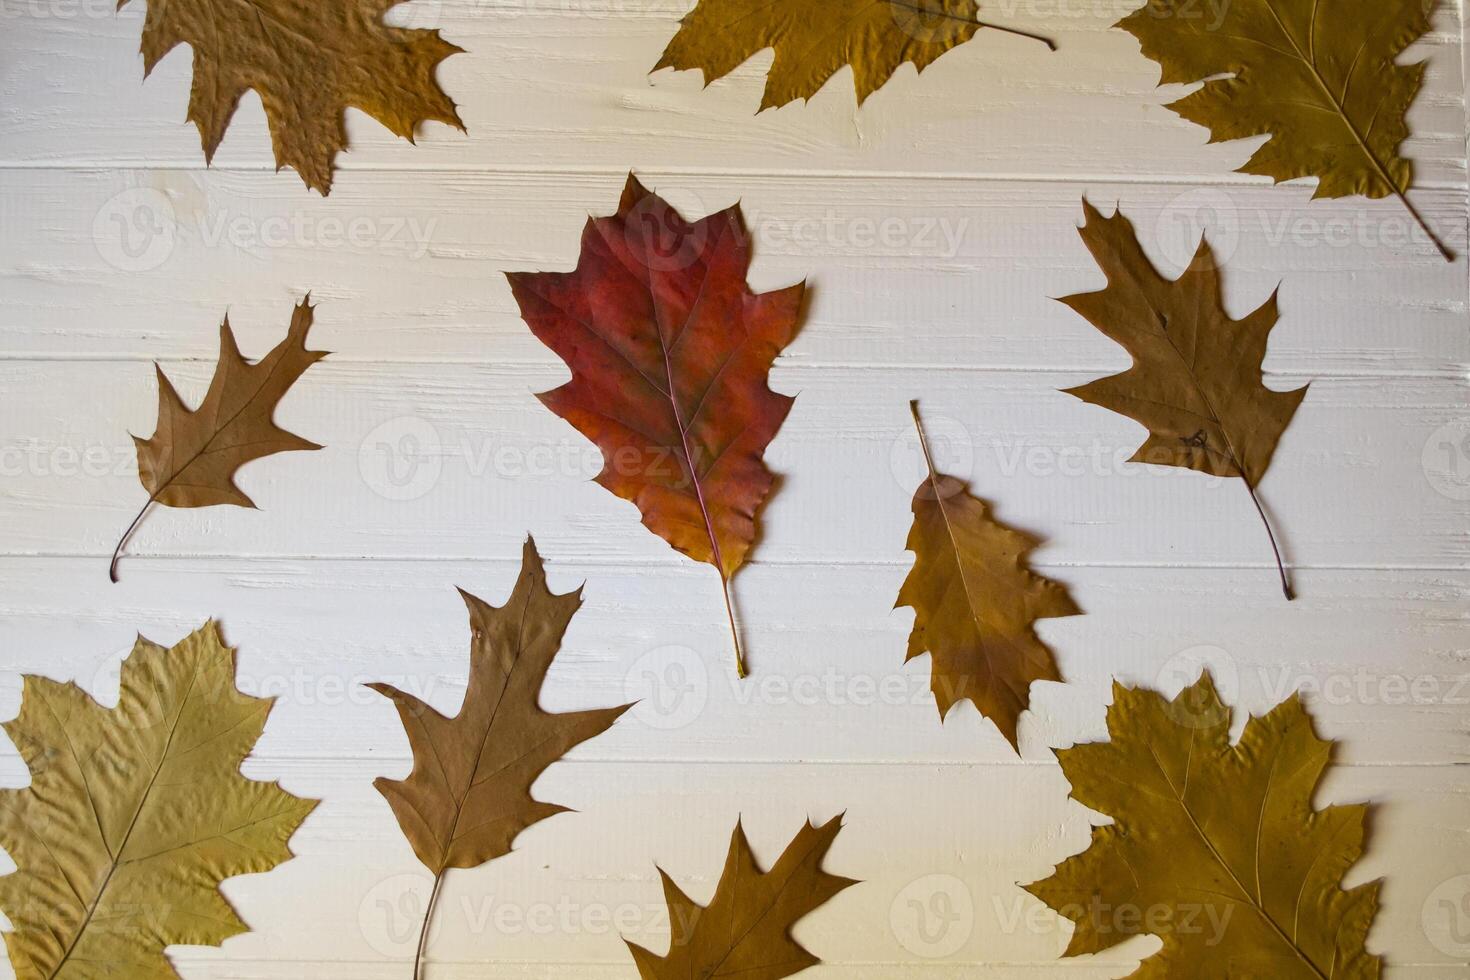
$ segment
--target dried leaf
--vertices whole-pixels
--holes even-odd
[[[1278,392],[1263,385],[1262,366],[1270,334],[1279,317],[1276,295],[1242,320],[1232,320],[1224,310],[1219,272],[1210,245],[1202,239],[1192,263],[1177,281],[1160,276],[1141,249],[1130,221],[1120,213],[1107,219],[1084,200],[1086,221],[1079,234],[1108,278],[1105,290],[1066,297],[1061,300],[1133,355],[1130,370],[1068,390],[1069,394],[1132,418],[1149,429],[1149,436],[1129,461],[1183,467],[1219,477],[1239,477],[1244,481],[1270,536],[1286,598],[1294,598],[1276,542],[1257,492],[1280,439],[1306,393],[1308,387]]]
[[[1344,891],[1339,883],[1363,852],[1367,806],[1356,805],[1314,810],[1312,801],[1331,758],[1332,743],[1319,739],[1297,695],[1261,718],[1250,718],[1238,745],[1229,742],[1230,715],[1208,674],[1172,702],[1157,694],[1116,686],[1107,721],[1111,739],[1057,752],[1077,801],[1112,818],[1113,824],[1094,829],[1090,849],[1065,861],[1050,879],[1025,887],[1049,906],[1077,924],[1065,955],[1075,956],[1107,950],[1135,935],[1157,935],[1164,946],[1129,976],[1135,980],[1189,977],[1198,980],[1366,980],[1379,977],[1380,959],[1365,951],[1365,941],[1377,908],[1379,881]]]
[[[509,853],[517,836],[526,828],[567,808],[535,800],[530,788],[543,771],[577,745],[605,731],[630,706],[552,714],[538,706],[542,685],[570,622],[582,603],[580,592],[558,595],[548,591],[544,566],[532,539],[524,545],[522,572],[505,607],[495,607],[461,591],[469,610],[472,637],[470,674],[462,708],[453,719],[413,696],[383,683],[369,686],[392,701],[407,732],[415,764],[406,780],[377,779],[374,784],[390,805],[419,860],[436,876],[435,894],[449,868],[471,869]]]
[[[821,866],[842,826],[840,816],[817,828],[808,821],[768,873],[760,871],[742,826],[737,822],[721,879],[709,907],[701,907],[685,894],[667,873],[660,869],[673,937],[668,955],[662,957],[628,941],[642,980],[687,980],[692,977],[776,980],[796,974],[822,962],[792,939],[791,931],[797,922],[857,881],[825,873]]]
[[[1412,165],[1398,153],[1409,132],[1405,114],[1421,88],[1425,64],[1400,65],[1396,59],[1428,30],[1436,0],[1382,0],[1372,3],[1325,0],[1229,0],[1208,11],[1196,0],[1152,0],[1117,24],[1139,39],[1144,55],[1161,64],[1163,84],[1205,83],[1168,107],[1183,117],[1211,130],[1211,143],[1265,135],[1271,136],[1239,170],[1283,181],[1303,177],[1318,177],[1317,198],[1398,196],[1448,260],[1453,257],[1405,196],[1412,183]]]
[[[259,362],[250,365],[239,352],[227,317],[222,323],[220,357],[209,390],[197,411],[188,409],[160,367],[155,366],[161,400],[155,434],[146,440],[135,436],[140,480],[150,497],[113,552],[111,579],[117,581],[117,563],[123,546],[153,503],[171,507],[194,508],[227,504],[250,508],[256,505],[234,483],[235,472],[247,462],[281,452],[322,448],[316,444],[277,427],[272,420],[277,404],[306,370],[327,354],[305,349],[306,337],[314,319],[309,297],[295,309],[287,337]]]
[[[212,0],[150,0],[142,38],[146,74],[177,45],[188,44],[193,50],[193,81],[188,116],[200,133],[207,161],[212,160],[243,94],[258,91],[269,123],[277,166],[295,168],[307,185],[326,195],[330,191],[336,154],[346,147],[345,114],[349,106],[369,113],[397,135],[412,142],[419,122],[434,120],[464,129],[454,105],[435,80],[438,63],[461,49],[443,39],[438,31],[385,26],[382,16],[404,0],[343,0],[331,3],[302,3],[295,0],[252,0],[247,4]]]
[[[654,69],[701,70],[707,84],[726,75],[766,47],[775,51],[760,110],[812,97],[843,67],[851,64],[859,105],[885,84],[900,66],[910,62],[920,72],[948,51],[971,39],[983,27],[1041,41],[1055,51],[1052,41],[1031,34],[978,21],[977,0],[698,0]]]
[[[771,392],[766,381],[773,362],[796,333],[805,284],[754,295],[744,282],[751,254],[738,205],[690,224],[630,175],[617,215],[588,220],[574,273],[509,273],[508,278],[524,319],[538,338],[559,355],[572,371],[572,381],[539,397],[545,405],[597,444],[605,460],[596,482],[639,507],[644,524],[679,551],[719,570],[734,634],[729,582],[757,537],[757,515],[775,480],[761,459],[795,399]],[[737,666],[745,672],[736,635]]]
[[[0,906],[15,928],[5,938],[17,980],[152,980],[179,977],[163,953],[171,944],[214,945],[249,930],[217,888],[226,878],[268,871],[293,856],[287,842],[317,803],[287,794],[277,784],[246,779],[238,769],[260,736],[274,700],[243,695],[235,687],[235,657],[212,621],[169,650],[139,638],[121,670],[120,699],[116,709],[103,708],[75,685],[27,675],[19,717],[3,725],[25,759],[33,780],[26,789],[0,791],[0,840],[19,870],[0,879]]]
[[[962,481],[936,471],[915,403],[911,404],[930,474],[913,495],[914,520],[906,547],[916,555],[915,563],[899,594],[897,605],[915,609],[915,624],[910,636],[907,660],[931,653],[931,686],[942,719],[959,700],[970,700],[1018,748],[1018,716],[1027,709],[1032,681],[1061,679],[1050,651],[1035,633],[1034,624],[1038,619],[1081,614],[1063,585],[1031,571],[1027,558],[1038,542],[1031,536],[1001,524],[991,516],[989,504],[971,495]]]

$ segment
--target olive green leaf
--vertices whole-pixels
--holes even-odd
[[[1182,117],[1210,129],[1212,142],[1271,136],[1239,170],[1280,180],[1317,176],[1316,198],[1397,196],[1447,259],[1454,257],[1406,197],[1413,178],[1413,167],[1398,151],[1409,132],[1405,114],[1422,86],[1425,64],[1398,64],[1401,52],[1428,31],[1435,0],[1229,0],[1209,8],[1198,0],[1152,0],[1117,24],[1139,39],[1144,55],[1161,64],[1163,84],[1204,82],[1202,87],[1168,106]]]
[[[1344,890],[1340,881],[1363,853],[1367,805],[1314,808],[1313,799],[1329,764],[1333,744],[1317,737],[1300,697],[1294,696],[1263,717],[1249,719],[1238,744],[1230,744],[1231,715],[1207,673],[1176,699],[1116,685],[1107,723],[1111,741],[1079,745],[1056,753],[1077,801],[1114,821],[1093,831],[1091,848],[1065,861],[1050,878],[1024,887],[1076,925],[1066,956],[1102,952],[1136,935],[1156,935],[1164,945],[1129,976],[1131,980],[1242,980],[1375,980],[1381,961],[1364,947],[1377,908],[1379,881]]]
[[[28,788],[0,791],[0,840],[19,870],[0,879],[0,907],[15,927],[5,938],[17,980],[168,980],[179,976],[163,954],[167,945],[216,945],[248,929],[217,888],[227,877],[268,871],[292,857],[288,841],[317,803],[287,794],[277,784],[246,779],[239,769],[261,734],[274,700],[243,695],[235,688],[235,658],[212,621],[169,650],[139,638],[121,670],[119,705],[105,709],[75,685],[27,675],[19,717],[3,725],[30,769],[32,781]]]

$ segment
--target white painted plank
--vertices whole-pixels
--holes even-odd
[[[585,606],[575,619],[543,700],[549,711],[640,701],[616,728],[578,751],[587,760],[902,763],[933,767],[1017,761],[1002,737],[965,704],[942,727],[929,689],[929,660],[902,663],[913,613],[891,608],[907,566],[758,566],[739,582],[744,635],[754,677],[743,684],[734,678],[728,633],[713,577],[688,566],[628,567],[564,560],[550,555],[552,588],[568,592],[585,582]],[[1233,703],[1257,715],[1300,689],[1345,763],[1372,765],[1470,762],[1470,673],[1465,666],[1470,577],[1463,573],[1311,572],[1299,577],[1303,598],[1290,605],[1258,570],[1158,570],[1107,568],[1052,569],[1088,614],[1038,625],[1069,683],[1037,685],[1022,730],[1024,759],[1049,762],[1049,747],[1081,737],[1100,738],[1112,679],[1173,692],[1208,664]],[[97,559],[7,559],[0,563],[0,618],[5,624],[4,661],[12,700],[22,670],[109,690],[137,632],[166,643],[216,616],[241,654],[241,685],[254,694],[280,696],[299,738],[273,742],[273,757],[314,756],[341,731],[393,727],[388,703],[361,685],[383,679],[453,714],[462,702],[467,669],[467,624],[456,586],[501,603],[519,569],[518,553],[471,562],[367,562],[218,559],[133,561],[119,586],[109,584]]]
[[[876,369],[834,371],[791,366],[774,371],[774,388],[801,395],[766,458],[784,481],[766,511],[757,562],[902,562],[912,493],[923,473],[906,399],[921,396],[946,469],[973,478],[975,491],[998,502],[1001,518],[1049,538],[1043,561],[1068,563],[1262,567],[1270,562],[1269,545],[1243,484],[1182,470],[1123,463],[1142,440],[1142,426],[1059,392],[1094,374]],[[512,553],[528,530],[542,537],[551,553],[604,560],[684,561],[640,524],[635,508],[590,481],[602,464],[594,447],[532,397],[557,383],[566,369],[548,365],[386,365],[328,361],[299,381],[278,414],[284,425],[330,448],[257,461],[242,471],[241,486],[263,509],[158,510],[146,520],[132,547],[140,554],[439,558]],[[1455,468],[1463,417],[1463,386],[1450,380],[1329,378],[1316,380],[1261,489],[1280,526],[1289,560],[1304,567],[1464,567],[1470,533]],[[137,482],[128,433],[150,434],[157,403],[152,367],[144,362],[0,362],[0,387],[15,406],[6,415],[0,541],[9,554],[107,555],[147,496]],[[201,396],[213,365],[194,361],[168,367],[185,398]],[[1282,388],[1308,380],[1284,375],[1271,381]]]
[[[550,168],[613,167],[673,159],[698,168],[1120,176],[1172,180],[1255,179],[1228,176],[1253,153],[1260,139],[1208,146],[1207,133],[1162,107],[1189,90],[1184,85],[1158,89],[1159,66],[1143,57],[1134,38],[1109,26],[1140,3],[1130,0],[990,4],[986,9],[1009,25],[1050,33],[1062,48],[1054,55],[1038,44],[987,31],[939,60],[919,78],[907,67],[857,111],[849,71],[840,72],[812,101],[756,116],[769,52],[704,91],[697,73],[648,75],[690,4],[679,0],[419,0],[394,14],[397,22],[436,27],[469,52],[449,59],[439,70],[443,86],[461,106],[469,136],[434,123],[414,148],[357,111],[348,114],[352,151],[341,158],[343,170],[499,167],[538,172]],[[34,164],[203,165],[196,132],[184,121],[191,70],[187,48],[169,55],[145,84],[137,51],[144,5],[135,3],[117,15],[104,0],[5,0],[8,59],[0,88],[0,162]],[[1464,183],[1464,116],[1457,5],[1441,3],[1434,33],[1409,53],[1410,60],[1429,59],[1426,90],[1413,108],[1407,154],[1419,162],[1420,186]],[[263,110],[254,94],[249,95],[215,160],[220,167],[273,168]],[[290,189],[305,203],[309,194],[292,173],[260,181]]]
[[[1066,799],[1067,786],[1056,766],[899,767],[885,766],[564,763],[538,781],[537,794],[575,809],[523,833],[516,853],[486,867],[453,874],[446,887],[433,957],[509,975],[492,965],[565,963],[635,975],[611,918],[620,914],[630,935],[651,944],[667,941],[655,864],[666,867],[697,900],[709,899],[736,815],[743,820],[759,859],[769,863],[807,817],[824,820],[844,811],[846,827],[829,856],[830,869],[863,880],[801,923],[797,936],[826,960],[828,976],[847,976],[843,965],[916,964],[935,959],[961,976],[1008,977],[1012,966],[1053,966],[1068,933],[1016,885],[1049,875],[1053,864],[1088,845],[1089,813]],[[426,877],[370,781],[377,775],[402,776],[407,767],[396,760],[343,760],[355,748],[389,748],[402,741],[401,731],[358,725],[323,743],[324,758],[287,762],[263,757],[246,763],[247,776],[278,779],[293,792],[327,798],[292,842],[299,857],[271,874],[237,879],[225,889],[259,931],[230,940],[222,951],[191,950],[190,960],[232,969],[235,962],[312,960],[339,964],[396,961],[402,971],[412,934],[413,891]],[[1347,876],[1350,884],[1385,876],[1384,905],[1369,941],[1407,976],[1418,976],[1416,964],[1450,967],[1431,900],[1439,884],[1463,873],[1465,780],[1454,767],[1344,767],[1332,773],[1317,802],[1382,801],[1375,813],[1373,850]],[[919,932],[910,900],[926,904],[939,892],[970,908],[943,933],[932,915],[928,943]],[[1156,943],[1140,938],[1094,959],[1119,977]],[[290,721],[273,718],[266,742],[289,735]]]
[[[755,238],[751,282],[761,290],[807,280],[813,292],[806,323],[789,356],[804,363],[1019,368],[1114,368],[1128,364],[1126,354],[1053,298],[1102,287],[1102,274],[1076,234],[1084,193],[1104,209],[1120,203],[1160,268],[1177,275],[1206,229],[1226,270],[1227,307],[1239,316],[1281,289],[1282,319],[1273,336],[1268,368],[1310,374],[1465,374],[1470,357],[1464,269],[1443,263],[1395,202],[1310,201],[1310,189],[763,175],[718,176],[645,169],[658,158],[640,155],[626,160],[692,219],[740,201]],[[291,303],[309,290],[321,301],[320,342],[346,360],[544,362],[550,357],[521,321],[502,271],[571,269],[586,216],[614,210],[626,170],[582,174],[364,173],[325,200],[307,199],[253,174],[175,171],[11,171],[0,204],[0,355],[140,358],[215,357],[217,320],[229,309],[247,352],[275,344]],[[1425,214],[1458,246],[1465,242],[1466,195],[1462,189],[1417,194]]]

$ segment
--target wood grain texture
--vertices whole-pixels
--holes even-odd
[[[185,111],[189,53],[174,52],[144,84],[136,44],[144,9],[76,0],[0,0],[0,717],[15,713],[21,671],[77,681],[111,703],[117,663],[138,631],[171,642],[213,615],[240,652],[242,690],[281,698],[246,774],[325,801],[294,841],[299,860],[224,888],[254,931],[216,950],[174,949],[185,980],[401,980],[409,965],[424,877],[371,781],[409,772],[408,743],[367,683],[385,680],[454,712],[467,674],[461,586],[497,602],[510,589],[525,533],[536,534],[554,590],[588,587],[544,695],[548,711],[644,703],[540,779],[536,793],[576,808],[523,834],[516,854],[451,881],[430,975],[437,980],[632,980],[620,931],[659,950],[668,937],[655,865],[702,873],[679,884],[706,901],[737,814],[767,861],[805,819],[848,813],[829,866],[863,880],[797,929],[832,980],[1099,980],[1126,975],[1153,946],[1142,940],[1086,963],[1058,963],[1067,932],[1017,887],[1083,847],[1092,816],[1072,801],[1048,748],[1100,737],[1112,678],[1176,691],[1208,663],[1238,706],[1259,713],[1300,687],[1340,763],[1317,801],[1378,803],[1368,854],[1347,883],[1385,876],[1384,911],[1369,939],[1392,980],[1463,978],[1470,922],[1451,901],[1470,888],[1470,400],[1466,266],[1442,263],[1393,202],[1312,201],[1310,182],[1275,187],[1233,172],[1259,142],[1216,143],[1162,107],[1188,87],[1154,88],[1159,72],[1112,23],[1133,1],[993,4],[1008,25],[1054,35],[1058,54],[986,31],[918,76],[905,69],[858,111],[844,71],[809,103],[755,115],[769,52],[704,90],[695,74],[648,73],[689,5],[685,0],[416,0],[389,16],[465,46],[440,72],[470,131],[431,126],[412,147],[355,111],[333,195],[324,201],[272,166],[263,113],[250,96],[208,171]],[[739,201],[754,234],[753,290],[811,282],[807,324],[770,379],[798,401],[766,459],[781,479],[738,597],[754,678],[734,680],[717,583],[640,527],[636,511],[590,482],[601,463],[590,444],[533,399],[568,375],[520,322],[503,270],[570,270],[586,215],[610,212],[629,168],[692,219]],[[1281,523],[1301,599],[1284,603],[1248,496],[1230,481],[1124,465],[1143,429],[1058,390],[1127,368],[1127,356],[1053,298],[1103,285],[1076,232],[1083,198],[1129,214],[1151,259],[1177,275],[1203,229],[1226,260],[1226,307],[1238,316],[1281,287],[1281,317],[1264,364],[1269,387],[1312,386],[1260,490]],[[906,402],[921,396],[940,464],[995,504],[997,517],[1046,539],[1034,559],[1088,614],[1040,624],[1068,684],[1039,684],[1020,725],[1020,757],[967,705],[936,726],[926,658],[902,665],[912,613],[890,607],[907,570],[908,499],[923,470]],[[280,311],[310,290],[318,307],[314,342],[335,352],[283,401],[278,420],[328,448],[240,474],[264,511],[176,511],[148,524],[120,586],[105,577],[115,533],[141,504],[128,433],[149,430],[157,359],[189,400],[203,395],[225,311],[248,358],[279,340]],[[1458,5],[1444,4],[1410,59],[1431,58],[1425,92],[1410,113],[1418,205],[1458,250],[1466,250],[1465,53]],[[18,757],[5,752],[0,780],[23,783]]]
[[[441,66],[442,87],[461,105],[467,136],[435,124],[417,147],[401,144],[378,123],[354,111],[347,125],[352,152],[341,159],[342,170],[506,166],[523,172],[662,161],[712,170],[829,171],[1127,176],[1147,179],[1258,182],[1232,173],[1260,140],[1206,146],[1207,133],[1163,108],[1189,88],[1156,88],[1160,69],[1141,54],[1137,40],[1109,26],[1138,5],[1130,0],[1036,0],[991,5],[1013,26],[1051,35],[1061,49],[1052,56],[1033,42],[985,31],[917,76],[908,66],[856,112],[850,70],[840,71],[812,101],[756,115],[771,54],[763,53],[705,90],[697,73],[649,72],[692,4],[679,0],[416,0],[388,16],[391,24],[440,28],[446,39],[467,49]],[[4,0],[9,19],[0,159],[29,165],[118,164],[203,166],[197,136],[185,123],[190,55],[176,51],[143,83],[137,43],[144,6],[116,13],[92,0],[49,0],[91,16],[28,16],[33,0]],[[1461,21],[1454,4],[1441,4],[1432,33],[1406,55],[1431,60],[1424,94],[1411,111],[1407,155],[1416,160],[1422,186],[1460,186],[1464,179],[1463,77],[1459,57]],[[216,166],[273,171],[263,109],[251,95],[217,153]],[[263,181],[315,200],[285,173]]]

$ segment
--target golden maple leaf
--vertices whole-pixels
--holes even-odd
[[[1374,980],[1381,964],[1364,946],[1377,906],[1379,881],[1344,890],[1339,882],[1363,852],[1367,806],[1353,805],[1314,810],[1312,800],[1330,760],[1332,744],[1317,737],[1300,697],[1294,696],[1263,717],[1250,719],[1238,744],[1229,744],[1230,716],[1208,673],[1174,700],[1116,684],[1108,717],[1109,741],[1059,750],[1057,756],[1079,802],[1112,818],[1113,824],[1094,829],[1091,848],[1065,861],[1050,878],[1024,887],[1076,925],[1066,956],[1104,951],[1138,934],[1162,938],[1162,951],[1144,960],[1130,980],[1189,977],[1193,980]]]
[[[296,307],[286,338],[256,364],[248,363],[239,351],[227,317],[220,327],[220,354],[213,380],[198,410],[189,410],[159,366],[155,365],[160,403],[155,432],[148,440],[135,436],[140,481],[149,493],[148,500],[120,540],[112,558],[110,573],[116,583],[118,558],[125,543],[153,503],[185,509],[226,504],[251,508],[256,505],[234,484],[234,474],[244,463],[280,452],[319,449],[319,445],[277,427],[272,420],[276,405],[307,369],[328,354],[306,349],[306,337],[314,319],[309,298]]]
[[[859,105],[886,82],[902,64],[911,63],[920,72],[948,51],[971,39],[983,27],[1041,40],[1055,50],[1049,39],[977,21],[977,0],[701,0],[685,18],[654,69],[701,70],[707,83],[724,76],[764,48],[776,50],[762,100],[761,110],[812,97],[841,67],[851,64]]]
[[[1139,39],[1144,55],[1161,64],[1163,84],[1204,82],[1202,87],[1168,106],[1177,114],[1210,130],[1212,142],[1270,135],[1239,171],[1283,180],[1317,176],[1316,198],[1398,196],[1447,259],[1454,257],[1406,197],[1412,182],[1412,165],[1398,153],[1409,132],[1405,114],[1422,86],[1425,64],[1400,65],[1398,55],[1428,31],[1435,0],[1229,0],[1210,12],[1197,0],[1152,0],[1117,24]]]
[[[17,980],[153,980],[178,976],[163,954],[170,944],[215,945],[248,929],[217,888],[228,877],[265,872],[292,857],[288,840],[317,803],[287,794],[277,784],[246,779],[238,769],[263,731],[273,700],[244,695],[235,688],[235,658],[212,621],[169,650],[140,638],[122,667],[118,707],[106,710],[75,685],[27,675],[19,717],[3,725],[28,765],[33,782],[25,789],[0,791],[0,840],[19,870],[0,879],[0,906],[15,928],[5,938]]]
[[[1130,417],[1148,428],[1150,435],[1129,461],[1188,468],[1214,476],[1242,478],[1268,532],[1286,598],[1294,597],[1277,542],[1257,492],[1281,437],[1306,394],[1308,386],[1281,392],[1264,386],[1262,366],[1271,332],[1279,318],[1276,295],[1239,321],[1225,313],[1219,270],[1210,246],[1202,239],[1190,267],[1175,281],[1160,276],[1140,246],[1131,222],[1119,212],[1107,219],[1084,199],[1085,223],[1079,234],[1109,280],[1105,289],[1060,299],[1133,356],[1129,370],[1067,390],[1070,395]]]
[[[418,955],[422,961],[434,906],[448,870],[474,868],[509,853],[517,836],[527,827],[567,809],[534,799],[530,789],[541,773],[575,746],[607,730],[630,706],[550,714],[539,707],[540,690],[567,628],[582,603],[580,592],[558,595],[548,590],[544,565],[530,538],[523,548],[523,568],[506,606],[496,607],[461,591],[470,613],[472,641],[469,682],[459,714],[448,718],[416,697],[383,683],[368,685],[392,701],[408,735],[415,765],[403,780],[380,778],[374,784],[390,805],[417,857],[435,876],[434,892],[424,921]]]
[[[1060,681],[1052,654],[1033,630],[1037,619],[1077,615],[1081,612],[1062,585],[1031,571],[1026,560],[1037,540],[994,520],[987,503],[971,495],[960,480],[938,473],[924,437],[916,402],[911,405],[929,473],[912,498],[914,521],[906,544],[916,561],[899,594],[897,606],[910,606],[916,611],[906,659],[931,653],[931,686],[942,719],[959,700],[970,700],[1017,748],[1019,715],[1029,707],[1029,688],[1035,680]]]
[[[369,113],[400,137],[413,141],[418,123],[432,119],[465,129],[454,104],[435,81],[438,63],[462,49],[444,40],[438,31],[386,26],[382,16],[404,0],[341,0],[312,3],[301,0],[150,0],[142,37],[146,75],[175,47],[185,43],[193,49],[194,72],[188,117],[199,129],[207,161],[212,160],[241,98],[248,90],[258,91],[268,119],[277,166],[295,168],[307,185],[326,195],[330,191],[335,156],[346,147],[345,114],[349,105]]]
[[[703,908],[685,894],[667,873],[659,869],[668,908],[672,936],[669,952],[663,957],[628,941],[642,980],[687,980],[692,977],[739,977],[751,980],[779,980],[819,964],[820,960],[794,940],[790,932],[798,921],[857,881],[823,872],[822,864],[842,826],[840,816],[819,827],[807,822],[769,871],[761,872],[740,822],[733,833],[725,867],[711,903]]]

